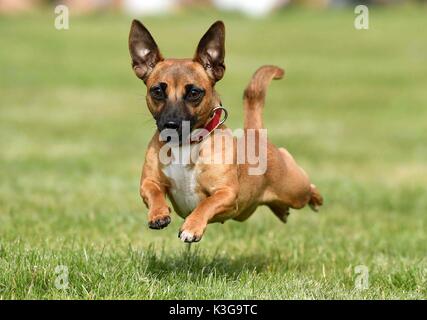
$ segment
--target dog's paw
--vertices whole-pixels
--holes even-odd
[[[162,229],[166,227],[171,222],[171,218],[169,215],[165,215],[163,216],[158,216],[148,222],[148,224],[149,228],[154,229]]]
[[[191,243],[192,242],[196,242],[200,241],[204,233],[205,229],[207,225],[205,221],[203,220],[191,218],[191,214],[185,221],[183,225],[182,225],[178,234],[178,238],[185,242]]]
[[[197,242],[201,240],[202,236],[201,234],[199,235],[196,234],[186,230],[180,230],[178,234],[178,238],[180,238],[183,242],[187,242],[189,243],[193,242]]]
[[[311,197],[308,204],[309,204],[310,208],[315,212],[317,212],[319,211],[319,207],[323,205],[323,198],[317,188],[314,184],[312,184],[310,185],[311,193]]]

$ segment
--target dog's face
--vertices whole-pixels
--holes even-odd
[[[214,84],[223,77],[225,69],[224,62],[225,51],[224,47],[225,33],[224,24],[220,21],[213,24],[200,41],[193,59],[164,59],[149,31],[138,21],[133,20],[129,37],[129,48],[132,60],[132,66],[137,77],[143,80],[147,88],[147,105],[155,120],[159,131],[166,129],[177,130],[181,141],[181,136],[183,121],[189,121],[191,130],[203,127],[211,114],[213,108],[217,107],[218,98],[214,89]]]

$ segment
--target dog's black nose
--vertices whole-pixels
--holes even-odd
[[[172,121],[168,121],[170,122],[165,123],[164,127],[167,129],[172,129],[177,130],[179,127],[179,123]]]

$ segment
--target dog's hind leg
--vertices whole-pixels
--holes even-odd
[[[274,214],[284,223],[288,222],[287,221],[287,217],[289,216],[289,207],[285,205],[277,203],[269,203],[271,204],[267,204],[267,205]]]
[[[323,199],[316,187],[311,183],[307,174],[296,162],[290,153],[285,148],[278,148],[281,159],[274,163],[277,172],[281,172],[285,178],[286,182],[277,174],[269,176],[270,182],[272,185],[276,199],[272,199],[274,203],[279,203],[283,206],[287,205],[289,208],[298,209],[302,208],[308,204],[313,211],[318,211],[319,206],[323,204]]]

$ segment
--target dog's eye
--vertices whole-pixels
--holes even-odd
[[[203,95],[204,94],[204,90],[197,88],[196,88],[192,87],[194,88],[189,89],[187,93],[185,99],[191,101],[196,101],[200,99]]]
[[[150,94],[153,98],[157,100],[161,100],[165,99],[165,94],[163,88],[159,85],[157,85],[150,88]]]

